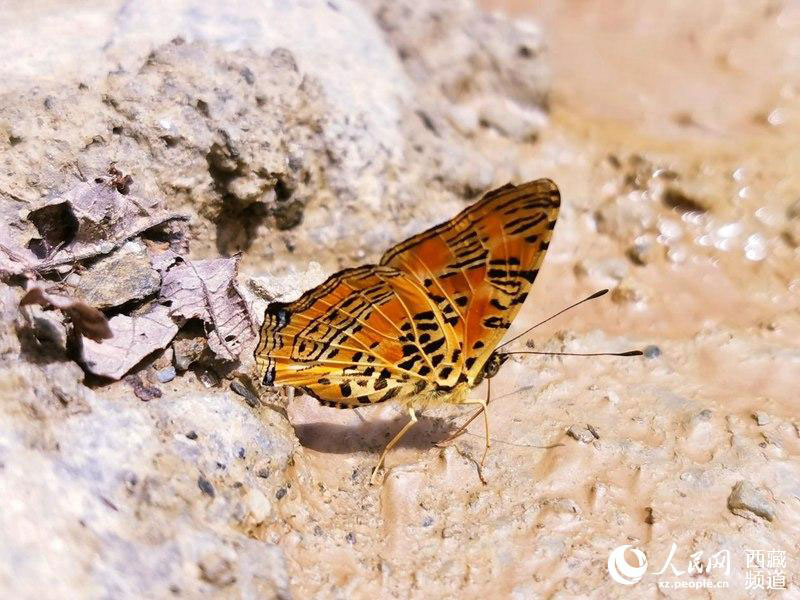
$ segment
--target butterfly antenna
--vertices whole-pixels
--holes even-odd
[[[639,350],[634,350],[618,353],[577,353],[555,352],[529,351],[522,351],[508,352],[502,353],[506,355],[535,354],[539,355],[562,356],[616,356],[620,357],[637,356],[643,355],[643,352]]]
[[[497,349],[501,348],[524,336],[537,327],[551,320],[567,311],[580,305],[586,302],[600,297],[609,292],[609,289],[603,289],[565,308],[551,316],[536,324],[509,340],[498,346]],[[507,353],[511,355],[516,353]]]

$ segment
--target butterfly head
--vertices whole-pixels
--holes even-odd
[[[497,374],[500,368],[509,358],[509,354],[494,351],[485,362],[481,371],[475,383],[475,385],[479,384],[484,378],[492,378]]]

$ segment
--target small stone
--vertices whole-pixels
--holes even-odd
[[[211,371],[206,369],[201,369],[197,374],[198,379],[206,388],[210,388],[215,387],[219,385],[219,379],[216,374]]]
[[[268,478],[270,474],[269,470],[266,468],[261,468],[257,471],[256,475],[261,478]]]
[[[695,212],[704,213],[709,210],[708,205],[704,202],[687,194],[683,191],[675,187],[668,187],[664,189],[661,199],[664,204],[670,208],[674,208],[681,212]]]
[[[433,517],[429,516],[426,516],[423,521],[422,524],[423,527],[428,527],[432,525],[434,521]]]
[[[263,493],[257,489],[251,488],[246,495],[245,500],[249,513],[256,525],[264,522],[270,515],[272,511],[272,505]]]
[[[595,439],[600,439],[600,437],[596,429],[591,424],[587,424],[586,427],[587,429],[592,435]]]
[[[197,482],[198,486],[201,491],[212,498],[215,497],[215,491],[213,486],[207,479],[202,476],[199,476]]]
[[[174,357],[174,364],[178,372],[183,372],[189,369],[192,364],[200,358],[207,345],[206,340],[201,337],[190,336],[180,331],[173,341]]]
[[[176,370],[174,366],[170,366],[156,372],[156,377],[160,383],[166,383],[172,381],[176,376]]]
[[[193,430],[188,432],[185,435],[188,439],[192,440],[196,440],[198,438],[198,434]]]
[[[202,579],[210,583],[219,587],[223,587],[231,584],[236,581],[236,577],[231,562],[221,556],[215,554],[207,556],[201,559],[198,564],[201,574]]]
[[[88,303],[97,308],[102,309],[119,306],[133,300],[143,299],[158,292],[161,284],[161,278],[158,272],[152,268],[148,254],[144,246],[136,242],[128,242],[117,252],[98,261],[81,276],[76,292]]]
[[[647,345],[643,350],[643,354],[646,358],[650,359],[659,357],[662,353],[661,349],[655,345]]]
[[[628,284],[620,284],[611,291],[611,300],[617,304],[634,303],[641,302],[644,298],[644,296],[640,290]]]
[[[354,533],[353,532],[349,532],[346,536],[345,538],[347,542],[351,544],[355,544],[356,542],[356,538]]]
[[[323,534],[323,530],[321,526],[319,525],[315,525],[314,530],[314,535],[319,536],[320,536]]]
[[[567,434],[572,437],[576,440],[585,443],[592,443],[595,439],[595,437],[589,429],[575,425],[571,425],[567,431]]]
[[[656,246],[651,243],[637,243],[627,249],[626,255],[636,266],[644,266],[649,263],[654,259]]]
[[[764,426],[770,423],[770,419],[769,415],[762,411],[756,411],[752,416],[756,422],[758,426]]]
[[[755,515],[769,521],[773,521],[775,517],[775,510],[772,504],[751,484],[745,480],[741,480],[735,484],[728,498],[727,505],[731,512],[739,516],[753,520],[752,515]]]
[[[249,407],[256,408],[259,404],[259,400],[256,394],[246,385],[242,382],[237,380],[233,380],[230,385],[231,390],[238,395],[244,398]]]
[[[287,488],[279,488],[276,493],[276,498],[279,500],[286,496],[287,492]]]
[[[702,409],[696,416],[696,420],[701,421],[709,421],[711,418],[713,414],[711,410],[709,409]]]
[[[245,450],[243,447],[240,447],[237,452],[237,454],[238,458],[243,459],[246,457]]]

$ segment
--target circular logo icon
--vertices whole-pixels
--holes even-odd
[[[644,553],[638,549],[628,545],[617,546],[610,554],[608,561],[608,570],[611,577],[615,582],[625,585],[632,585],[640,581],[644,575],[647,569],[647,559]],[[637,565],[630,564],[626,558],[625,553],[629,549],[636,559]]]

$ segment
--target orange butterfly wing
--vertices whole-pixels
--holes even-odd
[[[385,253],[379,265],[367,265],[339,272],[292,303],[272,303],[268,306],[255,357],[265,384],[298,386],[325,403],[341,406],[353,406],[417,394],[428,387],[447,389],[460,382],[474,384],[484,364],[522,304],[542,262],[557,217],[560,200],[556,185],[544,179],[517,186],[507,185],[489,193],[454,218],[393,247]]]
[[[367,265],[338,272],[292,303],[272,303],[267,307],[259,344],[255,352],[257,365],[266,385],[290,385],[299,387],[324,403],[342,406],[356,406],[420,393],[430,382],[430,375],[438,365],[451,362],[447,354],[457,343],[452,327],[448,327],[419,284],[405,273],[386,266]]]
[[[470,385],[474,384],[484,364],[503,336],[521,307],[544,259],[557,219],[560,206],[560,194],[556,184],[547,178],[515,186],[510,184],[490,192],[451,220],[402,242],[385,253],[380,262],[412,274],[421,282],[444,315],[449,318],[463,344],[463,370]]]

